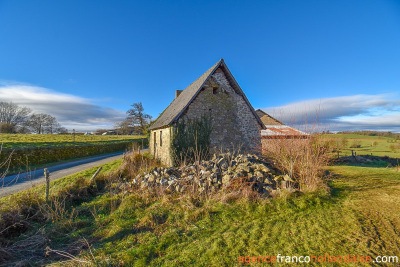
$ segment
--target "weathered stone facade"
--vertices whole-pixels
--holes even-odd
[[[165,127],[167,128],[163,128],[151,131],[151,138],[149,146],[150,146],[150,151],[152,155],[156,158],[161,159],[162,163],[168,166],[172,166],[171,147],[171,135],[172,131],[171,127]]]
[[[244,153],[252,153],[261,151],[261,141],[260,132],[264,126],[252,107],[241,89],[238,85],[222,60],[221,60],[186,89],[176,96],[176,98],[166,110],[160,116],[151,128],[150,149],[151,153],[165,164],[171,166],[172,162],[171,141],[174,125],[181,120],[186,120],[199,119],[203,116],[210,117],[212,130],[210,136],[210,150],[212,153],[216,151],[226,152],[227,151],[239,150]],[[186,105],[182,104],[186,101]]]
[[[260,132],[261,128],[254,116],[250,108],[244,100],[232,87],[223,72],[218,68],[201,90],[200,92],[187,109],[178,120],[199,118],[203,115],[209,115],[211,118],[212,129],[211,136],[211,149],[216,151],[235,150],[241,147],[243,152],[253,152],[260,146]]]

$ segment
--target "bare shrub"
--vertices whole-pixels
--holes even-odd
[[[66,202],[67,198],[65,196],[61,198],[55,197],[53,197],[49,203],[43,203],[43,204],[39,206],[42,213],[47,219],[52,221],[52,222],[64,220],[68,219],[68,221],[72,221],[76,216],[76,212],[74,208],[69,209]]]
[[[314,134],[304,139],[284,138],[269,139],[263,140],[262,154],[268,158],[270,158],[276,167],[284,173],[287,173],[291,178],[299,183],[301,191],[312,191],[322,187],[326,187],[322,178],[324,172],[323,168],[329,164],[330,160],[329,153],[332,149],[330,140],[322,138],[320,134]]]
[[[153,158],[153,156],[148,153],[142,153],[136,149],[132,149],[132,151],[124,154],[123,162],[121,166],[118,171],[118,175],[122,176],[126,178],[133,178],[139,174],[149,171],[161,165],[159,161]]]

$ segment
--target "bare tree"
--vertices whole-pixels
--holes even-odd
[[[64,127],[61,126],[56,129],[56,133],[61,134],[67,134],[68,132],[68,130]]]
[[[138,126],[142,134],[146,133],[147,126],[149,125],[149,122],[152,117],[148,114],[144,113],[144,109],[142,104],[143,103],[140,102],[131,104],[132,108],[127,111],[128,116],[126,120],[128,121],[129,125],[134,126]]]
[[[31,112],[30,108],[20,106],[14,103],[10,102],[0,102],[0,132],[5,133],[11,133],[19,131],[19,128],[24,128],[24,124],[25,124]]]
[[[58,132],[61,128],[60,124],[57,122],[56,118],[48,114],[42,113],[38,113],[40,114],[34,114],[30,116],[29,121],[29,125],[33,133],[42,134],[46,133],[51,134]]]
[[[123,120],[125,121],[117,122],[114,125],[114,126],[118,133],[123,135],[127,135],[131,133],[132,131],[132,127],[130,127],[130,122],[127,120]]]
[[[42,134],[44,129],[44,126],[46,122],[46,118],[47,114],[41,113],[39,114],[33,114],[30,116],[28,125],[30,126],[32,132],[38,134]]]
[[[56,119],[56,118],[50,115],[47,115],[44,129],[45,133],[52,134],[57,132],[57,131],[61,126]]]

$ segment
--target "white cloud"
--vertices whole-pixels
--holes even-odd
[[[389,94],[378,94],[376,95],[357,95],[307,100],[291,103],[278,107],[264,108],[263,110],[270,114],[287,123],[297,124],[301,124],[305,122],[312,123],[316,122],[325,129],[336,130],[364,130],[369,129],[371,130],[400,131],[400,100],[393,95]]]
[[[56,117],[59,122],[65,127],[69,129],[84,130],[95,130],[99,128],[107,128],[111,127],[115,121],[122,120],[126,114],[122,111],[94,104],[90,100],[69,94],[65,94],[44,88],[25,84],[12,84],[3,82],[0,86],[0,101],[13,102],[20,105],[30,107],[35,113],[46,113]]]

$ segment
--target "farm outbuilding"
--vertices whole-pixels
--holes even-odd
[[[261,130],[261,136],[262,148],[264,152],[272,148],[273,146],[275,150],[275,144],[279,140],[297,140],[294,142],[302,143],[306,143],[308,139],[309,134],[284,124],[275,118],[260,109],[259,108],[256,112],[264,124],[265,129]]]
[[[172,102],[161,114],[150,128],[150,150],[153,155],[167,165],[172,165],[175,151],[180,147],[177,144],[176,136],[185,131],[185,138],[194,143],[194,138],[208,138],[209,148],[210,152],[231,150],[240,148],[242,152],[253,152],[260,148],[261,144],[260,131],[265,128],[264,125],[235,79],[222,58],[214,65],[184,90],[177,90],[175,93],[175,98]],[[186,123],[186,126],[197,120],[195,127],[206,128],[197,136],[192,136],[194,134],[188,130],[184,130],[181,126]]]

